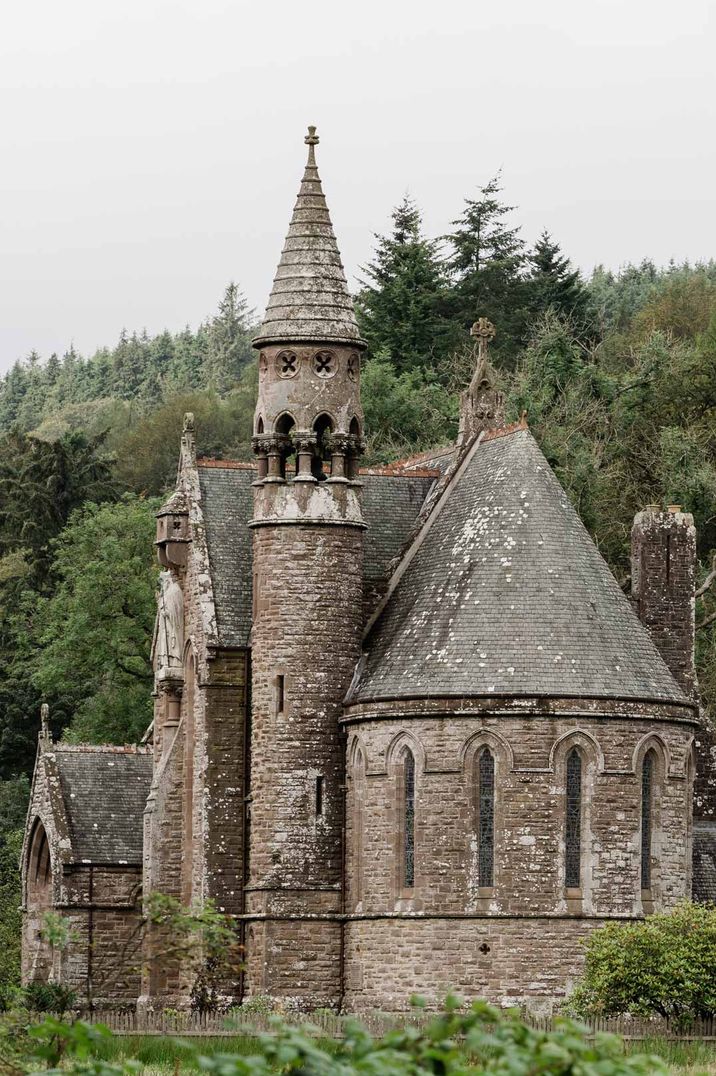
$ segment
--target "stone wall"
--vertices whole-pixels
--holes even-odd
[[[452,990],[467,998],[489,998],[499,1004],[523,1004],[533,1012],[552,1012],[556,1001],[567,996],[583,965],[582,939],[606,920],[577,918],[503,918],[474,916],[461,918],[400,917],[350,920],[346,926],[345,948],[346,970],[344,1005],[347,1012],[406,1011],[412,993],[424,997],[430,1007],[437,1007]]]
[[[65,873],[66,904],[58,908],[66,917],[75,939],[59,957],[60,980],[74,990],[80,1003],[100,1006],[122,1004],[133,1007],[140,990],[142,949],[141,880],[141,867],[77,866]]]
[[[692,767],[690,762],[694,723],[660,719],[657,707],[630,715],[617,712],[600,716],[531,715],[415,717],[349,723],[347,786],[347,850],[346,1005],[392,1008],[416,989],[437,998],[451,986],[493,998],[560,992],[580,964],[579,948],[573,941],[600,917],[633,917],[671,906],[690,893]],[[475,767],[482,747],[488,746],[495,760],[493,886],[480,886]],[[582,759],[580,888],[565,888],[566,757],[575,746]],[[415,756],[415,885],[407,888],[399,865],[404,852],[405,815],[402,761],[406,747]],[[650,748],[656,760],[651,841],[651,887],[641,890],[642,759]],[[479,948],[485,941],[492,949],[489,961]]]
[[[252,921],[249,938],[248,977],[250,994],[272,994],[304,1008],[337,1004],[340,996],[340,923],[331,919],[305,921],[308,917],[341,912],[344,751],[339,728],[343,700],[359,656],[362,582],[362,528],[350,525],[279,524],[254,528],[255,599],[252,658],[250,881],[246,907]],[[332,490],[317,491],[328,503]]]

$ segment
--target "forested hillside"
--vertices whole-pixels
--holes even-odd
[[[628,589],[629,529],[634,512],[649,502],[681,503],[695,514],[704,591],[698,603],[700,679],[707,700],[716,694],[716,587],[708,586],[716,542],[716,264],[655,266],[647,261],[615,273],[599,268],[585,281],[546,232],[532,248],[522,240],[516,211],[503,202],[499,176],[466,201],[446,237],[425,237],[418,207],[407,197],[393,212],[390,233],[378,237],[356,298],[361,329],[369,344],[362,384],[368,439],[368,462],[382,462],[452,440],[457,430],[458,398],[475,365],[468,326],[482,314],[498,326],[492,353],[507,395],[509,420],[526,410],[531,428],[621,583]],[[33,764],[40,703],[49,702],[54,733],[84,740],[122,742],[140,738],[151,717],[149,653],[154,613],[153,515],[160,495],[173,484],[183,412],[195,412],[200,453],[248,458],[257,373],[249,342],[256,321],[237,286],[229,285],[215,314],[197,329],[149,337],[145,332],[123,332],[117,345],[83,358],[71,348],[62,356],[21,358],[0,383],[0,779],[22,783]]]

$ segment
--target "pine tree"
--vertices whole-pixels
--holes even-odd
[[[563,254],[559,245],[545,229],[538,239],[529,257],[531,269],[528,279],[531,314],[543,313],[550,309],[562,317],[569,318],[578,330],[582,328],[587,312],[588,294],[578,270],[573,269],[569,258]]]
[[[376,236],[375,260],[362,270],[368,278],[357,297],[359,322],[372,354],[387,353],[398,372],[430,366],[448,351],[455,338],[455,325],[448,319],[446,307],[446,275],[436,242],[426,239],[422,233],[421,214],[414,200],[407,195],[392,213],[393,229],[389,236]]]
[[[478,198],[466,200],[462,215],[452,222],[455,230],[445,237],[452,249],[448,264],[454,284],[454,305],[456,317],[466,330],[479,316],[487,316],[497,326],[497,336],[491,350],[509,364],[514,362],[515,354],[525,335],[527,319],[526,301],[527,297],[523,276],[526,254],[519,227],[509,227],[508,219],[515,207],[504,204],[499,197],[502,190],[500,173],[480,188]]]
[[[243,294],[233,281],[226,288],[217,313],[208,323],[208,350],[206,358],[207,370],[207,387],[223,395],[235,385],[242,369],[251,361],[252,355],[250,332],[251,311]]]

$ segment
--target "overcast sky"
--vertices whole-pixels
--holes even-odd
[[[0,5],[0,80],[2,163],[0,170],[0,370],[35,348],[44,356],[73,344],[84,353],[115,341],[122,327],[157,331],[195,325],[214,309],[226,283],[235,278],[257,309],[265,304],[301,175],[306,124],[319,127],[318,161],[350,283],[372,252],[373,233],[387,228],[390,210],[407,189],[420,202],[429,234],[442,234],[464,200],[501,167],[506,195],[529,242],[546,226],[583,269],[651,257],[658,262],[716,257],[715,175],[716,171],[716,3],[712,0],[366,0],[350,4],[336,0],[120,0],[8,0]]]

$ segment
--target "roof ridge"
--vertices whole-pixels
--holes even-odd
[[[150,756],[154,753],[150,746],[136,745],[107,745],[85,744],[68,744],[60,742],[51,745],[50,752],[68,754],[72,753],[79,754],[102,753],[135,756]]]

